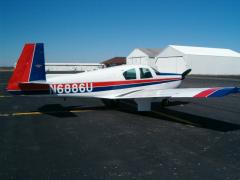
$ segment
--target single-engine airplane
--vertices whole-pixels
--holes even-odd
[[[31,44],[25,44],[14,71],[7,85],[7,91],[15,95],[42,95],[64,97],[73,97],[80,98],[84,97],[101,98],[106,104],[110,105],[117,100],[124,99],[133,99],[137,105],[138,111],[151,111],[151,102],[158,101],[165,101],[170,98],[199,98],[220,97],[228,95],[232,93],[240,93],[240,87],[224,87],[202,88],[178,88],[184,78],[191,70],[189,69],[181,74],[171,73],[162,73],[149,66],[143,65],[124,65],[75,74],[46,78],[45,68],[44,47],[43,43],[33,43]]]

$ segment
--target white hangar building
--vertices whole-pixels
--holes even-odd
[[[128,55],[126,60],[126,64],[133,65],[141,64],[144,65],[148,65],[154,67],[156,63],[156,59],[155,59],[158,54],[162,51],[162,49],[156,48],[136,48]]]
[[[164,65],[165,64],[160,62],[164,61],[168,61],[169,64],[172,60],[175,61],[185,61],[187,66],[188,67],[192,69],[192,73],[190,74],[212,75],[240,75],[240,54],[237,52],[233,51],[229,49],[211,48],[200,47],[182,46],[169,45],[169,46],[162,51],[156,58],[157,62],[157,66],[161,69],[160,65]]]
[[[183,46],[169,45],[164,49],[159,52],[155,57],[149,60],[147,64],[153,67],[157,67],[159,71],[166,72],[173,72],[180,73],[187,69],[187,68],[191,68],[192,70],[191,74],[210,75],[240,75],[240,53],[227,49],[213,48],[199,47]],[[130,61],[126,61],[131,63],[131,58],[133,59],[132,54],[137,57],[136,49],[127,57]],[[139,56],[141,57],[141,53]]]

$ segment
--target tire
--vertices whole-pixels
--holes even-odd
[[[116,108],[118,103],[116,102],[118,101],[107,99],[102,99],[103,104],[108,108]]]
[[[170,102],[168,98],[164,99],[163,99],[161,103],[162,108],[167,107],[165,106],[169,106]]]

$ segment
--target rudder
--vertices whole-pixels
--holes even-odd
[[[35,50],[33,59],[32,64],[29,80],[30,81],[46,80],[45,65],[44,51],[44,47],[43,43],[37,43],[35,46]]]

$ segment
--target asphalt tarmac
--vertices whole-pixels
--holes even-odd
[[[135,108],[132,102],[121,103],[118,109],[107,109],[98,99],[67,99],[36,97],[12,97],[4,91],[10,72],[0,72],[0,179],[22,179],[26,180],[40,179],[55,179],[59,180],[84,179],[182,179],[197,179],[201,180],[214,179],[240,179],[240,95],[236,94],[221,98],[203,99],[172,99],[170,105],[163,109],[158,102],[153,105],[153,111],[148,113],[141,113],[135,112]],[[181,87],[240,86],[240,77],[203,77],[193,76],[186,79]]]

